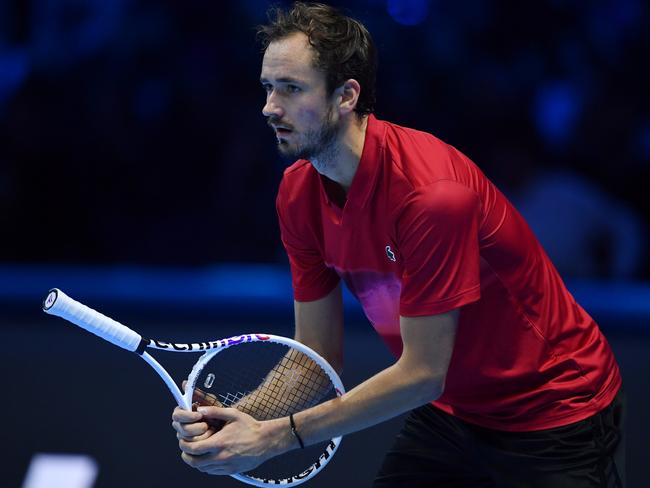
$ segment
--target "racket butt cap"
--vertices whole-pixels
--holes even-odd
[[[43,298],[42,305],[42,309],[46,312],[55,304],[57,299],[58,299],[59,289],[53,288],[49,290],[47,295]]]

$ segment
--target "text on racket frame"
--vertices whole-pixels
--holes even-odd
[[[205,350],[222,348],[246,342],[253,342],[269,340],[271,337],[261,334],[246,334],[239,336],[235,336],[228,338],[205,342],[195,343],[168,343],[153,339],[149,339],[149,344],[159,349],[171,349],[179,351]]]

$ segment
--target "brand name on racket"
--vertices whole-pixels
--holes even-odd
[[[299,474],[286,478],[277,479],[255,478],[265,483],[272,484],[285,484],[290,483],[307,478],[315,471],[319,470],[329,459],[335,450],[337,445],[332,441],[330,441],[326,448],[315,463],[304,471]]]
[[[247,342],[265,341],[270,339],[269,336],[261,334],[248,334],[244,335],[231,337],[214,341],[195,343],[190,343],[186,344],[182,343],[169,343],[151,339],[149,341],[149,347],[153,347],[157,349],[163,349],[181,351],[190,351],[194,350],[198,351],[229,347],[235,345]]]

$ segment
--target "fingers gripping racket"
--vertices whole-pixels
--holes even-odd
[[[170,343],[152,339],[146,339],[132,329],[74,300],[56,288],[49,291],[41,306],[46,313],[61,317],[122,348],[140,355],[160,376],[181,408],[191,409],[193,400],[199,399],[203,403],[236,408],[262,420],[284,417],[345,393],[343,386],[334,369],[318,354],[304,345],[288,338],[265,334],[249,334],[205,342],[191,343]],[[294,450],[271,459],[249,472],[231,475],[236,479],[257,486],[283,485],[288,486],[300,484],[316,475],[330,460],[340,444],[341,436],[328,441],[298,450]],[[188,376],[184,394],[159,362],[148,353],[147,349],[181,352],[203,352]]]

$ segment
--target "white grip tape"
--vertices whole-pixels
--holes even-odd
[[[67,320],[106,340],[117,346],[134,352],[138,347],[142,337],[136,332],[114,320],[80,303],[69,297],[60,290],[53,288],[48,294],[43,303],[43,309],[46,313],[58,316]]]

